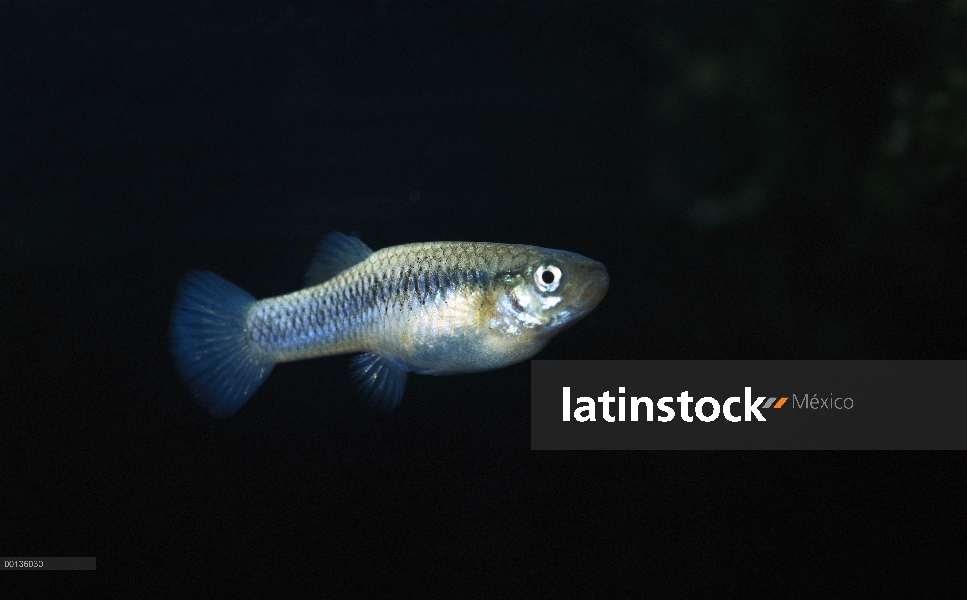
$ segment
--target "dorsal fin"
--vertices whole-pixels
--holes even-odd
[[[358,238],[337,232],[333,232],[327,235],[321,240],[316,249],[313,258],[305,276],[305,286],[309,287],[317,285],[333,277],[339,273],[361,262],[373,254],[372,250]]]

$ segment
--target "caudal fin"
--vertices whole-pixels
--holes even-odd
[[[272,370],[274,363],[260,356],[250,348],[244,329],[245,316],[256,298],[213,272],[191,270],[180,282],[171,319],[170,336],[176,368],[200,406],[217,418],[225,418],[236,412],[259,387]]]

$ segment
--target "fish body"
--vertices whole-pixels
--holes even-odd
[[[226,417],[241,407],[264,380],[276,363],[347,353],[358,354],[353,360],[353,378],[376,407],[388,411],[400,404],[408,372],[439,375],[490,370],[523,361],[538,353],[552,337],[590,312],[602,299],[610,282],[603,264],[574,253],[523,245],[464,242],[435,242],[401,245],[374,252],[356,238],[334,232],[322,240],[306,276],[306,287],[297,292],[257,301],[243,290],[212,273],[193,270],[181,282],[171,321],[172,346],[177,368],[200,404],[216,417]]]

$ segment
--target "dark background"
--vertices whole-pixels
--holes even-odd
[[[259,589],[376,595],[448,591],[459,596],[609,597],[631,591],[792,594],[853,584],[884,594],[897,587],[910,560],[924,561],[917,581],[945,587],[964,566],[944,548],[963,545],[965,460],[961,453],[567,453],[530,451],[529,364],[466,377],[411,377],[402,407],[390,416],[372,413],[352,395],[345,356],[280,366],[239,414],[219,423],[191,403],[168,354],[167,321],[178,279],[190,268],[209,268],[262,298],[298,289],[316,241],[328,231],[358,232],[373,248],[418,241],[467,240],[527,243],[579,252],[606,263],[613,283],[597,311],[550,344],[540,358],[615,359],[967,358],[967,6],[962,2],[422,2],[113,2],[66,1],[0,2],[0,423],[0,555],[98,557],[96,573],[5,573],[0,586],[21,593],[42,582],[125,597],[141,592],[221,596]]]

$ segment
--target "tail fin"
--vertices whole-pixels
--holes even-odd
[[[172,313],[170,330],[172,349],[177,369],[200,406],[216,418],[225,418],[237,411],[259,387],[272,370],[274,363],[253,352],[244,333],[244,322],[248,310],[255,300],[250,294],[219,276],[207,271],[190,271],[181,281]]]

